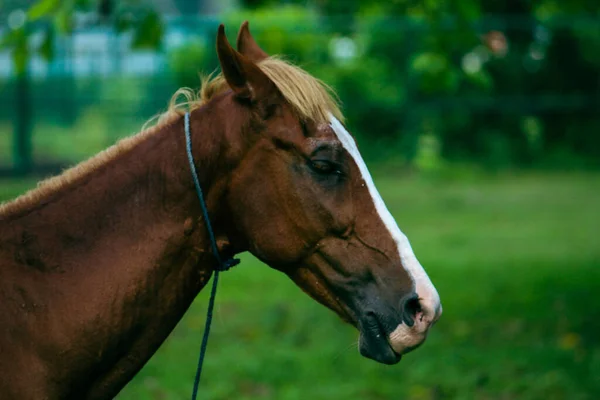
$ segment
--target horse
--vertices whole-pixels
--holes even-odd
[[[186,156],[183,114],[189,112],[192,150],[219,252],[224,258],[248,251],[269,266],[288,276],[299,288],[359,330],[359,353],[380,363],[393,364],[422,343],[442,312],[439,295],[380,196],[351,134],[347,131],[337,99],[329,87],[300,68],[260,49],[245,22],[239,30],[236,50],[229,43],[222,24],[218,29],[216,44],[221,73],[204,81],[200,92],[181,90],[174,95],[187,101],[172,101],[167,111],[151,126],[55,177],[41,182],[38,187],[0,207],[0,391],[3,399],[112,399],[156,352],[217,268]]]

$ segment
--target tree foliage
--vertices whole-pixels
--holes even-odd
[[[432,137],[439,145],[440,155],[447,159],[472,159],[491,166],[540,163],[570,154],[597,160],[600,155],[600,34],[600,3],[593,0],[577,0],[568,2],[516,0],[417,0],[315,0],[311,11],[334,22],[328,25],[320,21],[319,30],[331,41],[339,37],[349,37],[359,48],[360,56],[341,65],[331,58],[324,60],[319,72],[340,91],[352,124],[361,134],[375,136],[387,145],[383,148],[402,149],[403,157],[410,160],[418,156],[423,136]],[[276,20],[272,1],[245,1],[255,10],[269,10]],[[290,0],[301,11],[305,2]],[[295,38],[296,32],[282,36]]]
[[[471,160],[493,167],[509,165],[530,165],[550,162],[559,164],[576,159],[597,160],[600,155],[600,34],[600,3],[593,0],[575,0],[570,2],[515,0],[374,0],[367,2],[356,0],[286,0],[284,5],[274,0],[242,0],[243,9],[230,11],[218,18],[227,24],[229,37],[234,37],[242,20],[249,20],[260,43],[271,53],[284,54],[335,87],[343,101],[350,124],[357,134],[380,144],[370,149],[379,156],[397,157],[412,164],[435,158],[442,160]],[[132,46],[146,48],[160,48],[164,29],[160,16],[139,1],[85,0],[40,0],[27,12],[25,23],[4,35],[4,44],[13,47],[13,59],[18,71],[23,71],[29,57],[36,52],[51,60],[56,37],[87,24],[112,27],[118,32],[132,32]],[[211,71],[217,64],[212,43],[199,33],[198,40],[187,41],[183,49],[171,48],[167,57],[180,86],[198,86],[197,70]],[[42,30],[44,39],[32,47],[26,38],[34,25]],[[192,7],[189,2],[175,1],[180,7]]]
[[[9,25],[9,30],[0,43],[1,47],[10,48],[17,75],[25,73],[27,63],[32,53],[37,53],[47,60],[51,60],[53,56],[54,42],[58,35],[70,34],[76,29],[92,26],[113,26],[117,32],[131,31],[133,34],[132,47],[159,49],[164,30],[162,21],[158,13],[152,8],[136,0],[127,0],[117,2],[113,0],[38,0],[26,11],[17,9],[12,12],[15,22]],[[32,47],[30,40],[31,33],[36,29],[43,31],[43,39],[37,43],[36,47]]]

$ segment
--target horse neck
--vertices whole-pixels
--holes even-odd
[[[37,320],[31,325],[26,340],[30,343],[43,343],[56,351],[40,358],[39,363],[47,365],[52,382],[62,382],[72,391],[114,394],[142,367],[170,332],[210,277],[214,263],[200,211],[186,155],[182,119],[178,120],[146,137],[128,151],[51,194],[42,206],[32,207],[20,217],[8,221],[9,230],[0,236],[0,243],[18,243],[12,247],[14,254],[0,254],[0,260],[14,259],[19,261],[9,266],[21,277],[26,270],[33,279],[19,283],[37,310],[44,310],[45,327]],[[203,112],[196,112],[192,121],[195,143],[193,153],[200,162],[200,177],[211,216],[219,220],[222,189],[219,179],[207,179],[217,175],[222,136],[210,114],[203,122]],[[90,356],[85,350],[92,349],[103,357]],[[76,390],[68,383],[86,382]],[[57,355],[66,351],[72,354],[67,358]],[[219,223],[212,220],[219,235]]]
[[[82,257],[86,252],[98,252],[103,246],[109,248],[110,264],[115,265],[134,256],[132,249],[150,245],[160,253],[174,240],[192,244],[197,251],[209,250],[209,244],[186,153],[183,119],[178,117],[174,122],[155,128],[152,134],[140,134],[139,142],[103,164],[91,169],[67,184],[57,186],[56,190],[46,195],[20,212],[18,218],[7,218],[11,233],[24,236],[34,236],[44,243],[52,243],[52,248],[61,253],[56,262],[37,266],[43,272],[57,271],[76,274],[82,272],[87,276],[94,272],[94,263],[71,262],[67,257],[72,251]],[[192,152],[198,166],[199,177],[211,215],[218,218],[223,214],[220,209],[223,187],[219,169],[219,157],[222,139],[218,131],[208,128],[211,122],[203,121],[201,115],[192,121],[191,129],[194,133],[194,145]]]

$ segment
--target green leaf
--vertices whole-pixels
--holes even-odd
[[[38,49],[39,54],[47,61],[51,61],[53,59],[54,55],[55,28],[52,25],[48,25],[45,30],[44,35],[44,39],[39,48]]]
[[[47,16],[53,13],[57,10],[60,5],[60,0],[40,0],[32,6],[28,11],[28,17],[32,20],[36,20]]]
[[[121,33],[126,31],[130,29],[134,26],[134,22],[132,16],[132,14],[128,12],[124,13],[120,13],[116,16],[114,25],[115,29],[118,33]]]
[[[20,29],[17,31],[15,31],[14,42],[14,46],[12,54],[13,58],[13,62],[18,76],[22,75],[26,70],[27,64],[29,57],[27,42],[27,36],[24,29]]]
[[[425,73],[434,75],[439,74],[446,70],[448,66],[448,61],[445,55],[441,53],[435,52],[422,52],[417,55],[412,61],[411,66],[413,71],[421,73]]]
[[[135,29],[132,47],[139,49],[156,49],[160,46],[164,28],[159,15],[153,11],[149,11],[139,23]]]
[[[71,33],[73,28],[72,10],[68,8],[62,7],[56,14],[54,18],[54,24],[59,33]]]
[[[91,9],[95,2],[93,2],[89,0],[75,0],[74,5],[75,9],[80,10],[88,11]]]
[[[14,45],[19,30],[15,30],[17,31],[9,31],[4,35],[0,37],[0,49],[12,49]]]

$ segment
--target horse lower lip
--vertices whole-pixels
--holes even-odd
[[[374,360],[378,362],[383,364],[392,365],[397,363],[402,359],[402,355],[394,351],[392,347],[387,342],[387,340],[382,340],[386,342],[374,346],[373,343],[366,344],[364,348],[361,345],[361,354],[366,357]]]
[[[398,363],[401,359],[402,356],[393,349],[390,344],[382,326],[376,318],[368,318],[367,321],[363,321],[362,325],[360,343],[360,353],[366,357],[381,363],[391,365]]]

